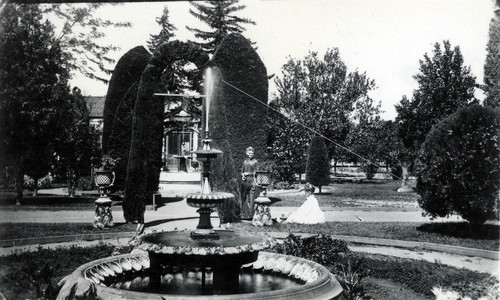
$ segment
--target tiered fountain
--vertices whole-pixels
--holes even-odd
[[[220,205],[224,199],[233,198],[232,194],[220,192],[212,192],[210,186],[210,160],[217,157],[221,151],[210,148],[210,138],[207,129],[202,148],[196,152],[197,157],[203,164],[200,193],[180,195],[186,199],[188,205],[197,208],[200,215],[197,228],[193,231],[179,231],[150,233],[139,238],[139,250],[133,254],[115,256],[91,262],[80,267],[68,278],[59,295],[59,299],[75,294],[75,285],[79,288],[87,286],[89,290],[95,290],[99,297],[105,299],[204,299],[208,297],[221,299],[333,299],[341,295],[342,289],[332,274],[324,267],[311,261],[291,256],[260,251],[272,246],[273,241],[265,236],[243,232],[236,232],[224,230],[214,230],[210,221],[212,210]],[[206,112],[206,128],[208,128],[209,92],[205,98]],[[81,291],[76,293],[81,295],[86,291]]]

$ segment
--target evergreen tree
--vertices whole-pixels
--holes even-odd
[[[172,41],[160,45],[151,58],[142,73],[139,83],[136,101],[133,116],[131,143],[127,168],[127,177],[125,187],[125,196],[123,202],[124,217],[127,222],[138,221],[143,222],[145,204],[158,189],[161,161],[162,146],[164,131],[165,103],[153,95],[157,90],[159,80],[166,67],[180,60],[189,61],[196,65],[198,72],[202,74],[201,69],[208,60],[208,55],[200,48],[194,44],[177,41]]]
[[[404,96],[401,101],[396,107],[398,115],[396,120],[399,124],[399,135],[403,141],[405,148],[409,149],[411,153],[416,154],[433,125],[454,112],[460,107],[468,105],[476,101],[474,94],[474,90],[476,86],[475,77],[471,74],[470,67],[464,66],[464,61],[459,47],[452,48],[449,41],[443,41],[444,48],[443,50],[438,42],[434,45],[432,58],[426,53],[423,60],[420,60],[420,72],[414,76],[418,83],[418,88],[413,92],[413,96],[411,100]]]
[[[495,16],[490,22],[489,35],[489,40],[487,46],[487,55],[484,70],[484,88],[486,95],[484,102],[485,105],[496,107],[500,106],[500,7],[496,7]]]
[[[141,75],[149,60],[151,55],[143,46],[138,46],[133,48],[123,55],[118,61],[111,77],[104,106],[103,117],[103,123],[102,145],[104,154],[109,154],[108,152],[114,149],[109,149],[109,141],[111,136],[116,110],[123,98],[125,94],[133,83],[139,80]]]
[[[159,45],[164,42],[168,42],[175,35],[174,33],[177,29],[169,20],[169,11],[167,6],[165,6],[161,17],[156,18],[156,21],[161,28],[159,34],[151,34],[150,39],[147,43],[150,52],[154,52]]]
[[[114,170],[115,174],[114,188],[120,190],[124,190],[125,186],[131,141],[132,134],[133,114],[135,103],[136,103],[139,80],[138,78],[130,87],[121,100],[116,110],[114,117],[113,126],[109,140],[109,155],[118,160]]]
[[[207,1],[203,4],[191,0],[190,3],[194,8],[189,10],[191,14],[207,25],[210,29],[206,31],[196,28],[186,26],[186,28],[194,33],[195,37],[202,40],[204,42],[195,43],[200,46],[207,52],[213,54],[223,39],[231,33],[242,33],[246,29],[239,24],[256,24],[252,20],[233,15],[233,13],[243,10],[246,6],[244,5],[237,5],[240,0],[229,0],[225,1]]]
[[[16,183],[18,200],[22,200],[23,184],[23,176],[27,171],[37,175],[49,172],[49,166],[47,162],[51,160],[55,141],[62,134],[58,123],[61,118],[60,113],[60,108],[69,95],[68,81],[70,77],[67,67],[67,59],[55,37],[53,26],[48,21],[44,22],[42,12],[38,5],[27,5],[7,4],[0,17],[0,134],[2,151],[16,167]]]
[[[210,106],[209,129],[210,135],[213,140],[213,147],[223,151],[223,157],[217,159],[212,162],[213,180],[213,185],[215,189],[233,193],[238,200],[240,195],[239,186],[241,179],[241,169],[246,156],[246,148],[252,146],[255,150],[255,157],[260,163],[266,159],[267,137],[267,106],[247,96],[244,92],[250,94],[260,101],[267,103],[268,89],[267,71],[262,61],[247,39],[240,34],[234,33],[227,36],[218,48],[213,57],[212,62],[219,68],[215,68],[213,94]],[[234,208],[229,205],[223,206],[219,212],[222,222],[234,222]],[[228,84],[221,82],[222,77]]]
[[[329,184],[330,163],[328,157],[328,153],[323,138],[319,136],[314,136],[311,141],[308,151],[307,163],[306,170],[306,181],[310,183],[315,186],[319,186],[319,191],[321,194],[321,187]]]

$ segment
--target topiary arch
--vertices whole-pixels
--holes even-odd
[[[127,222],[138,221],[142,223],[146,199],[150,199],[152,195],[158,188],[161,163],[161,159],[164,113],[164,103],[162,98],[154,96],[163,71],[169,65],[182,60],[191,62],[201,71],[210,58],[201,48],[193,44],[179,41],[173,41],[161,44],[153,54],[142,74],[138,89],[136,105],[134,109],[131,146],[127,170],[127,178],[125,188],[125,195],[123,203],[124,217]]]

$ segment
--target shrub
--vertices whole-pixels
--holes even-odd
[[[92,177],[88,176],[89,177],[82,177],[78,178],[77,183],[76,185],[78,190],[84,191],[88,191],[93,190],[94,186],[93,182]]]
[[[268,89],[267,71],[263,63],[249,41],[241,35],[233,33],[227,36],[219,46],[214,54],[212,62],[218,68],[213,68],[215,77],[213,91],[214,96],[211,100],[209,115],[209,131],[213,142],[212,146],[224,152],[222,157],[215,160],[212,165],[213,177],[213,187],[217,190],[221,190],[233,193],[239,199],[239,184],[241,180],[241,168],[244,160],[247,146],[252,146],[255,150],[255,158],[259,161],[266,159],[267,133],[266,118],[267,106],[251,98],[243,93],[247,93],[267,104]],[[223,214],[227,216],[231,216],[231,210],[237,210],[236,206],[226,205],[227,210]],[[222,78],[227,84],[223,83]]]
[[[420,170],[418,170],[417,191],[420,195],[419,204],[432,217],[443,217],[455,213],[460,215],[466,220],[475,224],[482,224],[488,219],[493,218],[495,206],[498,200],[498,195],[500,180],[499,159],[500,155],[499,142],[500,115],[499,111],[492,108],[475,105],[460,109],[434,126],[422,146],[419,158]]]
[[[139,80],[144,69],[151,55],[143,46],[137,46],[126,53],[118,60],[110,80],[105,102],[103,114],[103,121],[102,144],[104,153],[108,153],[108,143],[112,132],[115,115],[116,110],[125,94],[133,82]]]
[[[200,70],[209,59],[207,54],[200,48],[192,43],[173,41],[159,46],[149,61],[141,76],[133,117],[131,145],[127,167],[127,177],[125,187],[125,197],[123,201],[124,217],[127,222],[142,221],[146,201],[150,199],[158,189],[160,170],[162,164],[161,160],[165,103],[153,95],[157,90],[157,86],[161,76],[166,67],[178,61],[188,61],[194,63]]]
[[[304,239],[291,233],[282,243],[275,246],[274,250],[279,253],[300,257],[311,260],[323,265],[332,266],[339,262],[344,255],[350,252],[345,241],[333,239],[329,236],[325,235],[319,235]]]
[[[310,183],[315,186],[319,186],[319,189],[321,193],[321,186],[329,184],[329,178],[330,164],[328,158],[328,154],[323,138],[319,136],[315,136],[312,140],[309,147],[306,168],[306,181]]]

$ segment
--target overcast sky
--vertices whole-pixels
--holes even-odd
[[[394,105],[401,100],[402,94],[411,97],[412,92],[417,86],[413,76],[418,72],[419,62],[425,53],[431,53],[434,43],[448,39],[453,46],[460,46],[466,65],[470,66],[479,83],[483,83],[483,69],[486,53],[489,23],[493,15],[494,0],[302,0],[241,0],[247,7],[236,15],[252,19],[257,25],[246,25],[247,30],[244,35],[257,43],[257,51],[266,66],[268,74],[280,75],[280,69],[289,56],[302,59],[309,51],[318,51],[322,56],[327,48],[339,47],[341,57],[350,70],[366,71],[368,76],[376,81],[377,89],[370,94],[376,101],[381,101],[384,119],[394,119],[396,115]],[[194,39],[193,35],[185,29],[186,25],[197,27],[201,26],[198,20],[189,14],[190,3],[184,1],[158,3],[127,3],[117,7],[103,8],[101,14],[107,18],[132,22],[131,28],[109,30],[106,41],[122,48],[113,56],[118,60],[125,52],[138,45],[145,46],[150,34],[157,34],[160,29],[154,18],[161,16],[163,8],[166,4],[170,11],[170,21],[178,28],[176,39],[183,40]],[[106,94],[108,86],[76,75],[72,84],[79,86],[85,95],[101,96]],[[276,91],[272,79],[270,85],[270,99]],[[478,92],[477,96],[482,99],[482,93]]]

